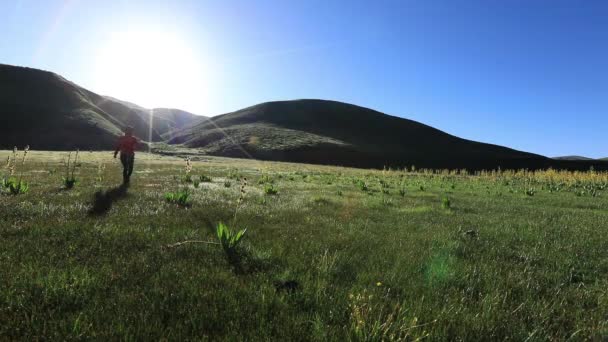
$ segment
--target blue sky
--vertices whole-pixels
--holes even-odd
[[[520,0],[446,1],[267,0],[253,1],[172,1],[16,0],[0,2],[0,62],[51,70],[95,92],[134,102],[147,107],[176,107],[204,115],[216,115],[265,101],[304,98],[332,99],[356,104],[422,122],[461,137],[498,144],[550,156],[576,154],[597,157],[608,157],[608,19],[608,1]]]

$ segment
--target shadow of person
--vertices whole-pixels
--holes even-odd
[[[93,206],[89,211],[89,215],[93,216],[97,216],[106,214],[111,208],[113,203],[118,200],[122,198],[126,197],[128,188],[129,188],[129,183],[124,183],[119,186],[105,191],[100,190],[95,193],[93,199]]]

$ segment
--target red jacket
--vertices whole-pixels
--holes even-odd
[[[131,155],[134,154],[136,148],[138,143],[138,141],[135,137],[131,136],[123,136],[119,138],[115,151],[116,152],[120,151],[122,155],[123,154]]]

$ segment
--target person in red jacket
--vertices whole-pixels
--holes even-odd
[[[133,127],[128,127],[124,131],[125,135],[120,137],[116,146],[114,153],[114,158],[116,158],[119,151],[120,151],[120,159],[123,166],[123,183],[125,184],[129,183],[131,174],[132,174],[134,165],[135,150],[139,142],[133,135]]]

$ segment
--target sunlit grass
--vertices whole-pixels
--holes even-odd
[[[345,168],[205,157],[203,162],[193,156],[189,169],[193,182],[183,183],[185,159],[138,153],[131,185],[124,196],[116,196],[101,215],[90,215],[96,191],[114,189],[121,183],[121,165],[108,153],[80,152],[79,184],[70,191],[61,191],[61,166],[68,153],[30,151],[21,176],[29,182],[29,192],[16,196],[0,194],[0,339],[99,339],[184,340],[188,339],[235,340],[379,340],[425,338],[435,340],[551,340],[582,339],[601,340],[608,335],[608,266],[605,253],[608,242],[608,174],[593,172],[484,172],[474,175],[451,171],[358,170]],[[218,222],[225,222],[232,236],[247,228],[246,233],[233,245],[236,257],[227,258],[218,235]],[[183,207],[167,201],[164,194],[188,189],[188,205]],[[13,152],[0,150],[2,161]],[[266,195],[271,186],[279,195]],[[525,193],[534,187],[534,197]]]

